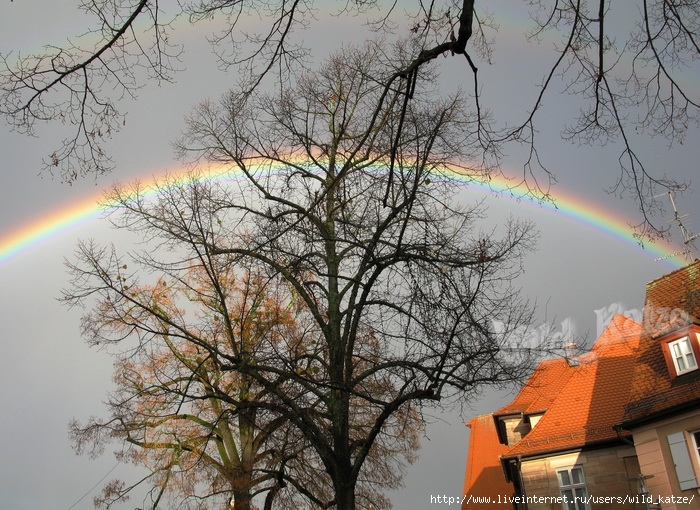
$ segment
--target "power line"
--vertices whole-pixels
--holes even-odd
[[[114,471],[119,464],[119,460],[99,481],[94,485],[81,497],[73,504],[66,510],[71,510],[78,504],[86,497],[110,474]]]

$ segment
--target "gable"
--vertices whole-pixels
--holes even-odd
[[[470,434],[468,454],[464,485],[465,502],[469,500],[468,508],[477,510],[482,509],[498,510],[503,509],[513,510],[511,504],[500,505],[493,501],[482,506],[475,502],[483,498],[492,498],[497,494],[512,494],[514,490],[513,485],[505,480],[499,457],[507,451],[507,447],[499,442],[494,422],[491,415],[482,415],[475,418],[468,423]]]

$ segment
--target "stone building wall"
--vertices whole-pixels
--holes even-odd
[[[545,510],[560,509],[564,507],[556,498],[562,495],[557,474],[560,470],[577,466],[582,466],[588,496],[596,498],[590,505],[591,510],[622,509],[638,510],[646,507],[637,497],[636,475],[640,472],[634,447],[625,445],[616,447],[582,451],[532,460],[522,461],[521,472],[525,493],[528,498],[527,505],[528,510]],[[546,496],[541,502],[532,498],[541,496]],[[621,502],[616,498],[628,498]],[[609,498],[606,503],[602,498]]]

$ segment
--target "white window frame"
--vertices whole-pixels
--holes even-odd
[[[580,498],[588,498],[588,493],[582,464],[577,464],[572,466],[558,468],[556,472],[561,496],[566,498],[566,503],[562,503],[562,507],[568,510],[589,510],[588,504]],[[580,473],[580,480],[575,482],[574,471]],[[567,484],[562,474],[565,473],[569,483]],[[575,500],[574,496],[579,499]]]
[[[698,369],[698,364],[693,350],[692,341],[690,336],[686,336],[668,343],[669,352],[675,368],[677,375],[681,375]]]

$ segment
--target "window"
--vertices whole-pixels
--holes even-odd
[[[688,441],[691,445],[691,449],[693,453],[695,458],[693,459],[695,462],[696,484],[700,486],[697,482],[698,478],[700,478],[697,474],[700,474],[700,430],[693,431],[695,432],[690,432]]]
[[[691,344],[690,338],[687,336],[668,344],[671,356],[677,375],[680,375],[691,371],[697,369],[697,365]]]
[[[692,324],[678,330],[672,331],[658,338],[671,379],[690,373],[695,373],[699,369],[700,355],[700,325]]]
[[[668,442],[678,481],[681,490],[686,490],[698,487],[697,480],[689,453],[689,446],[686,442],[686,432],[680,431],[667,436]],[[693,441],[692,448],[697,451],[698,441],[700,435],[700,431],[691,434]]]
[[[578,465],[571,467],[562,469],[557,471],[557,476],[561,494],[565,499],[563,507],[569,510],[586,510],[589,508],[586,502],[587,492],[583,470],[582,466]]]

